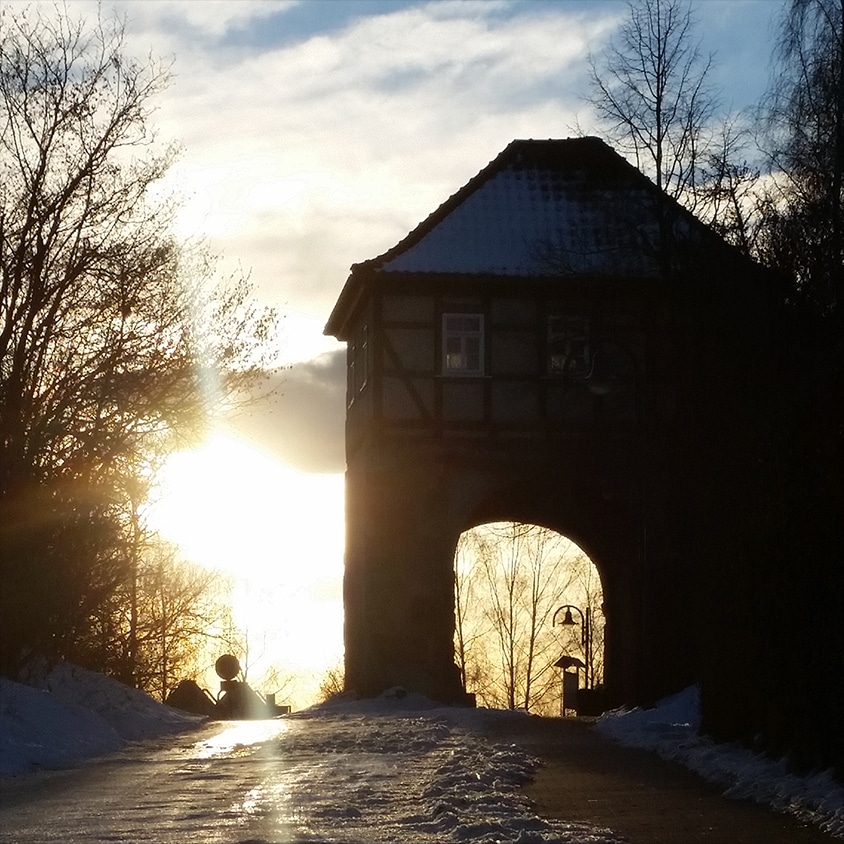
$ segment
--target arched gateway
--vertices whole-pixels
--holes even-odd
[[[685,554],[698,528],[697,490],[689,486],[686,468],[694,459],[694,402],[689,401],[697,365],[717,336],[710,321],[725,297],[751,285],[754,268],[603,143],[595,138],[514,142],[395,247],[379,257],[354,266],[326,326],[326,332],[348,343],[345,605],[346,686],[367,697],[397,684],[443,701],[459,701],[463,693],[453,659],[453,557],[460,532],[483,521],[516,520],[544,525],[574,539],[599,567],[604,585],[606,626],[605,682],[611,702],[646,702],[694,680],[697,664],[695,630],[697,576]]]

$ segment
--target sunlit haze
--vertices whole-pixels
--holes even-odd
[[[251,676],[258,676],[274,665],[282,672],[316,675],[338,663],[342,656],[343,476],[299,473],[245,442],[225,434],[215,434],[202,447],[172,455],[161,474],[161,484],[152,508],[151,521],[166,539],[177,545],[185,559],[232,576],[234,622],[249,637]]]

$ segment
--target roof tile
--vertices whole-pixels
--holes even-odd
[[[520,276],[555,276],[573,274],[603,274],[619,276],[654,276],[659,270],[656,255],[657,230],[656,205],[657,187],[596,137],[545,141],[515,140],[494,160],[390,251],[364,264],[382,273],[442,273]],[[692,231],[691,217],[675,205],[674,224],[685,237]]]

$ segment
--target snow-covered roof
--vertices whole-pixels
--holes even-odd
[[[514,140],[492,161],[397,244],[378,257],[355,265],[326,326],[326,333],[336,335],[358,294],[363,277],[456,276],[527,278],[558,278],[573,277],[654,278],[660,275],[658,209],[662,209],[677,245],[713,237],[713,233],[597,137],[584,137],[572,139]]]
[[[628,276],[655,276],[660,270],[655,256],[658,233],[654,185],[598,138],[587,137],[564,140],[517,140],[392,249],[372,260],[355,266],[390,273],[437,273],[516,276],[553,276],[577,274]],[[671,202],[673,221],[688,235],[690,218]]]

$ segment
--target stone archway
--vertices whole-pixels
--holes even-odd
[[[624,463],[614,463],[610,472],[602,454],[567,454],[561,448],[550,455],[546,449],[511,449],[505,454],[475,446],[469,455],[438,446],[400,455],[376,469],[351,468],[347,474],[347,550],[345,583],[347,688],[372,696],[392,686],[403,685],[444,701],[460,701],[464,693],[453,657],[453,556],[459,536],[467,527],[487,521],[513,520],[541,524],[573,539],[595,562],[602,574],[606,617],[605,678],[610,702],[644,701],[687,681],[692,660],[687,649],[689,633],[677,620],[690,619],[687,593],[673,591],[670,612],[660,612],[660,583],[666,569],[652,553],[649,559],[642,554],[643,533],[635,483]]]

